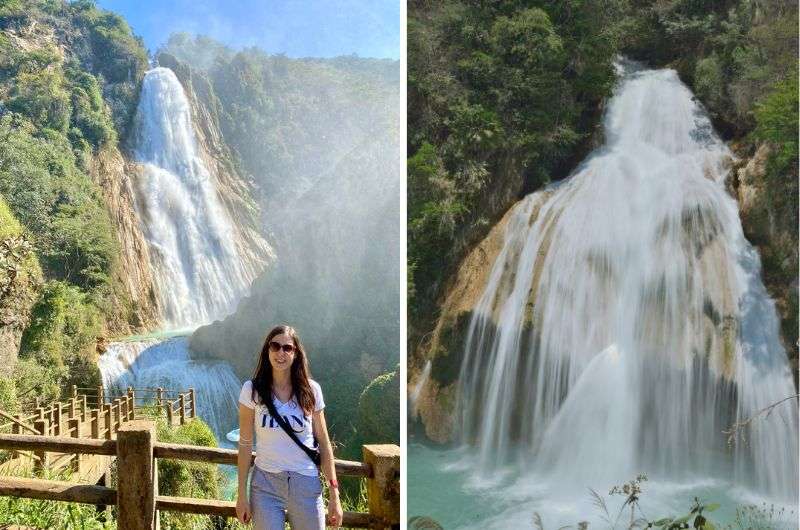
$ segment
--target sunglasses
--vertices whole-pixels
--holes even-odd
[[[294,346],[291,344],[281,344],[275,341],[271,341],[269,344],[269,349],[273,352],[277,352],[282,349],[286,353],[290,353],[294,350]]]

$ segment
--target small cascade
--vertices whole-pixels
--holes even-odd
[[[414,388],[411,392],[409,397],[410,399],[411,418],[416,418],[417,414],[417,408],[420,396],[429,378],[432,364],[430,360],[426,360],[423,370]]]
[[[798,492],[798,408],[792,400],[753,421],[733,449],[722,431],[795,392],[786,354],[780,342],[777,313],[761,282],[759,256],[744,237],[735,201],[726,193],[724,182],[732,156],[689,91],[673,70],[642,70],[629,63],[620,68],[621,79],[605,116],[606,145],[596,150],[566,182],[528,196],[516,206],[505,233],[505,241],[469,326],[460,379],[459,406],[464,443],[477,448],[477,464],[484,472],[512,464],[548,478],[548,488],[576,492],[621,483],[640,473],[675,483],[697,477],[713,477],[771,498],[796,500]]]
[[[237,425],[236,404],[241,384],[229,365],[222,361],[193,361],[190,356],[187,337],[176,337],[164,340],[156,339],[111,343],[99,360],[104,389],[115,395],[122,395],[128,387],[139,388],[161,388],[184,392],[191,387],[195,389],[198,416],[211,426],[219,442],[224,440],[227,432]],[[142,394],[141,398],[155,398],[155,394]],[[137,406],[141,405],[137,398]]]
[[[165,325],[169,329],[194,327],[228,315],[235,308],[235,304],[247,291],[256,271],[237,250],[238,234],[219,198],[215,178],[202,157],[191,118],[191,107],[181,84],[173,72],[167,68],[159,67],[146,72],[135,118],[134,139],[134,158],[144,167],[138,183],[137,207],[147,241]]]

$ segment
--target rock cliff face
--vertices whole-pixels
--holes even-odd
[[[147,245],[142,234],[138,217],[134,208],[134,194],[132,182],[137,170],[136,165],[125,161],[123,156],[116,147],[105,147],[90,161],[89,174],[102,190],[103,198],[115,228],[120,250],[120,262],[115,272],[115,281],[122,286],[128,300],[124,301],[114,298],[113,303],[114,313],[107,316],[109,334],[122,335],[156,328],[159,320],[159,310],[150,269]],[[130,307],[125,309],[122,305],[129,301]],[[121,317],[126,314],[131,315],[127,321]]]
[[[764,283],[770,295],[775,301],[781,321],[781,335],[791,363],[797,386],[798,354],[798,203],[796,195],[779,189],[767,180],[767,166],[770,154],[770,147],[763,143],[756,146],[753,153],[743,152],[743,146],[732,146],[739,151],[740,160],[729,176],[728,185],[730,192],[737,200],[745,234],[749,241],[757,247],[762,261]]]
[[[494,262],[502,248],[506,227],[513,205],[500,220],[478,244],[469,252],[444,290],[444,295],[434,329],[421,343],[409,358],[408,375],[408,389],[415,389],[422,383],[416,405],[416,411],[427,438],[443,444],[452,440],[455,418],[453,411],[455,406],[458,378],[464,346],[463,342],[472,313],[479,300]],[[432,364],[430,376],[426,381],[420,380],[424,365],[429,359]]]

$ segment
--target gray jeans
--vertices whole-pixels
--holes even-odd
[[[293,472],[270,473],[254,466],[250,486],[250,501],[254,530],[284,530],[287,517],[292,530],[325,530],[325,521],[321,482],[318,476],[308,476]]]

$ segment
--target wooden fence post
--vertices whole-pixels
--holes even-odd
[[[129,392],[129,420],[136,420],[135,413],[135,391],[132,387]]]
[[[114,419],[114,431],[117,432],[121,424],[121,406],[119,398],[115,398],[113,403],[112,408]]]
[[[106,430],[105,433],[105,438],[111,440],[113,432],[112,419],[112,412],[110,404],[103,404],[104,413]]]
[[[128,420],[128,405],[129,401],[127,396],[124,398],[120,398],[120,423],[124,422]]]
[[[195,417],[196,419],[196,396],[194,388],[190,387],[189,389],[190,411],[190,417],[194,419]]]
[[[159,409],[163,406],[163,392],[164,392],[162,387],[158,387],[156,390],[156,397],[157,405]]]
[[[87,395],[83,394],[81,398],[81,419],[82,421],[86,421],[87,417]]]
[[[100,411],[97,409],[95,409],[90,412],[91,417],[90,421],[91,431],[91,438],[96,439],[100,439]]]
[[[173,425],[173,416],[172,403],[169,401],[167,401],[165,407],[166,405],[167,418],[167,422],[170,427]]]
[[[152,421],[137,420],[126,423],[120,427],[117,433],[117,464],[118,468],[117,491],[117,526],[121,529],[139,529],[144,530],[157,528],[157,518],[155,506],[155,499],[157,495],[157,469],[154,458],[155,425]]]
[[[68,419],[74,419],[77,413],[77,401],[76,397],[72,397],[69,401],[68,408]]]
[[[48,454],[43,451],[34,451],[34,474],[39,476],[43,475],[44,471],[48,466]],[[47,435],[49,430],[49,421],[46,419],[39,419],[34,421],[33,426],[37,433],[43,435]]]
[[[71,397],[77,399],[77,385],[72,385],[71,388]]]
[[[80,438],[80,418],[72,418],[68,420],[68,431],[70,436],[74,438]],[[74,459],[70,463],[71,470],[76,473],[80,472],[81,468],[81,453],[74,453]]]
[[[60,436],[62,433],[62,411],[61,404],[62,403],[58,402],[54,404],[52,409],[53,423],[52,433],[57,436]]]
[[[180,421],[180,425],[184,425],[185,423],[185,398],[183,393],[182,392],[179,396],[180,413],[179,414]]]
[[[97,408],[100,409],[104,403],[104,390],[102,386],[98,386],[97,389]]]
[[[15,421],[12,425],[12,434],[23,434],[22,427],[17,423]],[[21,454],[17,451],[11,451],[11,459],[18,457]],[[14,414],[13,416],[17,421],[21,420],[22,416],[21,414]]]
[[[380,528],[386,528],[399,527],[400,517],[400,486],[399,482],[400,466],[400,449],[398,445],[383,444],[363,445],[363,461],[371,466],[373,471],[373,476],[367,480],[367,492],[369,513],[382,521]]]

